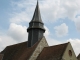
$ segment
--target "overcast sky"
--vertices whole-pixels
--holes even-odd
[[[42,19],[44,23],[46,31],[45,34],[44,34],[49,45],[61,44],[62,43],[71,42],[71,44],[77,56],[80,52],[80,0],[39,0],[39,6],[41,14]],[[6,46],[22,42],[27,41],[28,34],[26,30],[29,25],[28,25],[32,18],[36,5],[37,1],[35,0],[0,0],[0,51],[2,51]]]

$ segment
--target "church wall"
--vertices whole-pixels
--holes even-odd
[[[36,60],[36,59],[40,53],[43,49],[44,47],[48,47],[48,44],[44,36],[41,41],[39,43],[32,55],[29,59],[30,60]]]
[[[70,43],[68,43],[68,46],[67,46],[62,58],[62,60],[77,60],[76,56]]]

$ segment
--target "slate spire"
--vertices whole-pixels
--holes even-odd
[[[41,14],[40,16],[40,11],[39,7],[38,0],[37,1],[37,3],[35,11],[32,19],[31,22],[41,22],[42,24]]]
[[[39,40],[43,37],[43,33],[45,32],[44,26],[44,22],[43,24],[40,13],[38,1],[37,2],[37,3],[33,17],[29,24],[29,26],[27,30],[28,34],[28,47],[31,47],[32,46]]]

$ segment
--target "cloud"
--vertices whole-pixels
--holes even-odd
[[[66,1],[62,0],[52,0],[54,1],[48,0],[40,0],[39,3],[41,14],[44,21],[45,22],[52,22],[56,21],[60,18],[66,18],[66,17],[70,19],[70,20],[74,20],[74,19],[78,13],[79,15],[80,13],[80,8],[79,10],[80,6],[79,2],[80,2],[79,0],[75,1],[77,0],[64,0]],[[14,22],[13,23],[15,22],[18,23],[26,21],[27,23],[30,19],[31,21],[31,18],[33,14],[34,10],[36,6],[36,2],[38,1],[32,0],[22,0],[18,1],[12,1],[12,4],[14,12],[11,13],[12,15],[11,19],[10,17],[10,22]],[[15,12],[18,11],[20,12]]]
[[[18,1],[11,1],[11,5],[15,8],[17,9],[21,9],[20,10],[24,8],[28,8],[31,7],[32,5],[36,5],[34,3],[38,2],[34,0],[20,0]],[[30,10],[32,8],[28,9]],[[14,10],[15,10],[16,9],[14,9]]]
[[[62,0],[52,0],[54,1],[49,0],[45,0],[41,3],[43,4],[40,4],[41,10],[43,11],[41,11],[44,17],[45,16],[49,22],[55,21],[60,18],[66,18],[66,17],[70,19],[71,20],[72,20],[77,16],[75,15],[80,14],[80,8],[79,10],[80,6],[79,2],[80,2],[79,0],[75,1],[77,0],[64,0],[66,1]],[[46,20],[45,17],[44,19]]]
[[[74,20],[77,31],[79,31],[80,33],[80,16],[76,17],[78,18],[74,18],[76,19]]]
[[[1,42],[1,37],[0,40]]]
[[[14,23],[11,23],[9,28],[8,31],[8,35],[12,37],[13,39],[19,41],[23,41],[27,40],[27,35],[28,37],[27,30],[26,31],[27,27],[26,26],[18,25]]]
[[[44,25],[45,30],[46,30],[44,34],[45,37],[47,37],[51,34],[50,33],[49,29],[45,26]]]
[[[12,3],[11,3],[13,7],[13,12],[10,13],[11,18],[10,16],[10,22],[12,23],[16,23],[29,22],[31,19],[32,15],[34,11],[34,8],[36,7],[33,7],[37,5],[33,5],[36,3],[34,2],[36,1],[32,0],[32,3],[31,0],[20,0],[18,1],[12,1]],[[32,13],[32,14],[31,15],[31,13]]]
[[[64,0],[66,1],[62,0],[52,0],[54,1],[48,0],[40,0],[39,3],[40,10],[42,18],[43,21],[47,23],[49,22],[53,22],[55,21],[59,22],[57,21],[60,17],[61,18],[63,19],[67,17],[69,19],[73,21],[74,21],[75,25],[77,30],[80,32],[79,22],[78,24],[79,21],[79,18],[77,18],[77,21],[75,21],[74,20],[76,16],[76,15],[80,14],[80,8],[79,10],[80,6],[80,2],[79,4],[80,0]],[[15,23],[28,22],[30,21],[33,15],[36,5],[36,2],[38,1],[32,0],[21,0],[19,1],[12,1],[13,11],[10,15],[11,16],[10,21],[11,23]]]
[[[17,43],[17,41],[16,41],[12,38],[10,36],[4,35],[5,36],[0,36],[0,51],[1,51],[7,46]]]
[[[10,22],[13,23],[18,23],[25,22],[29,22],[30,19],[29,18],[27,13],[25,12],[21,12],[19,13],[13,13],[11,19],[10,17]]]
[[[59,26],[56,26],[54,27],[56,35],[59,37],[63,37],[63,36],[67,35],[68,31],[68,26],[64,23]]]
[[[47,42],[50,46],[53,45],[60,44],[62,42],[57,40],[56,40],[50,37],[50,29],[49,31],[48,27],[44,26],[45,30],[46,30],[44,35],[46,38]]]
[[[46,39],[50,47],[51,46],[55,46],[53,45],[61,44],[62,42],[63,41],[59,41],[55,39],[48,37]]]
[[[64,10],[64,14],[62,14],[72,20],[74,20],[74,19],[79,12],[80,8],[79,10],[80,4],[79,3],[80,1],[79,0],[75,1],[77,0],[64,0],[66,1],[62,0],[61,1],[61,6]]]
[[[21,42],[26,41],[27,41],[28,37],[27,30],[26,32],[27,27],[26,26],[18,25],[14,23],[11,23],[9,28],[6,34],[0,35],[0,51],[1,51],[7,46]]]

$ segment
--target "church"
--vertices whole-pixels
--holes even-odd
[[[1,52],[0,53],[0,60],[78,60],[73,49],[73,47],[72,47],[70,42],[68,42],[56,45],[50,46],[48,44],[44,35],[45,31],[44,24],[41,18],[39,6],[38,1],[37,2],[37,3],[33,17],[29,24],[29,27],[27,28],[28,36],[28,41],[19,43],[17,44],[12,45],[8,46]],[[78,58],[80,59],[80,55]]]

